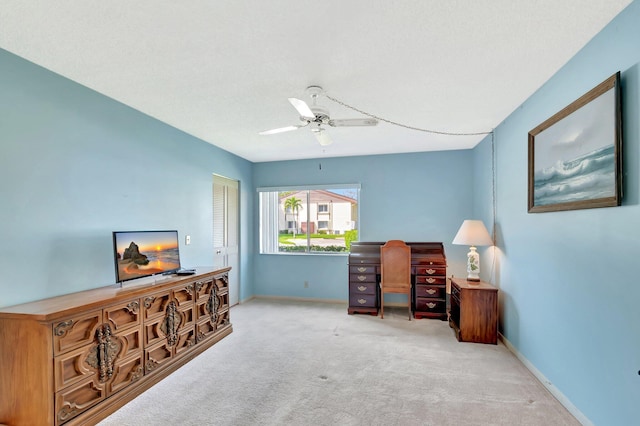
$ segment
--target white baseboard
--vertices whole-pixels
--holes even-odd
[[[549,380],[525,357],[499,332],[499,338],[504,344],[523,364],[539,381],[577,420],[584,426],[594,426],[594,424]]]
[[[301,297],[279,296],[259,295],[255,295],[247,300],[256,299],[280,300],[289,301],[315,302],[321,303],[338,304],[347,306],[348,304],[346,301],[337,299],[327,299],[309,298]]]

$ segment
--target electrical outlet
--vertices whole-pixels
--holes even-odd
[[[309,283],[308,281],[304,281],[304,288],[309,288]]]
[[[185,238],[185,245],[189,245],[191,242],[191,240],[190,235],[186,235]]]

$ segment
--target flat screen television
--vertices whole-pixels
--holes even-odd
[[[174,230],[162,230],[160,231],[121,231],[113,232],[113,241],[116,281],[120,283],[126,281],[158,274],[167,274],[180,270],[180,262],[178,232]]]

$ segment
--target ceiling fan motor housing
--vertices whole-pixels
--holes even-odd
[[[329,110],[321,106],[315,105],[310,107],[311,111],[315,114],[315,119],[311,122],[320,123],[324,123],[324,124],[328,123],[329,119]]]
[[[320,126],[324,123],[317,121],[315,121],[310,123],[310,130],[313,132],[319,132],[323,131],[323,128]]]

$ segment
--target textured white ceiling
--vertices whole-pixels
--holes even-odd
[[[632,0],[417,0],[383,1],[368,0],[172,1],[163,0],[101,1],[1,0],[0,5],[0,47],[228,151],[254,162],[277,160],[472,148],[483,136],[439,136],[382,123],[372,128],[328,128],[333,144],[322,148],[307,128],[269,136],[257,135],[262,130],[298,123],[298,115],[286,98],[295,96],[307,101],[305,87],[320,84],[330,95],[364,111],[411,126],[455,133],[490,131],[545,82]],[[330,110],[332,118],[361,118],[359,114],[323,98],[318,102]]]

